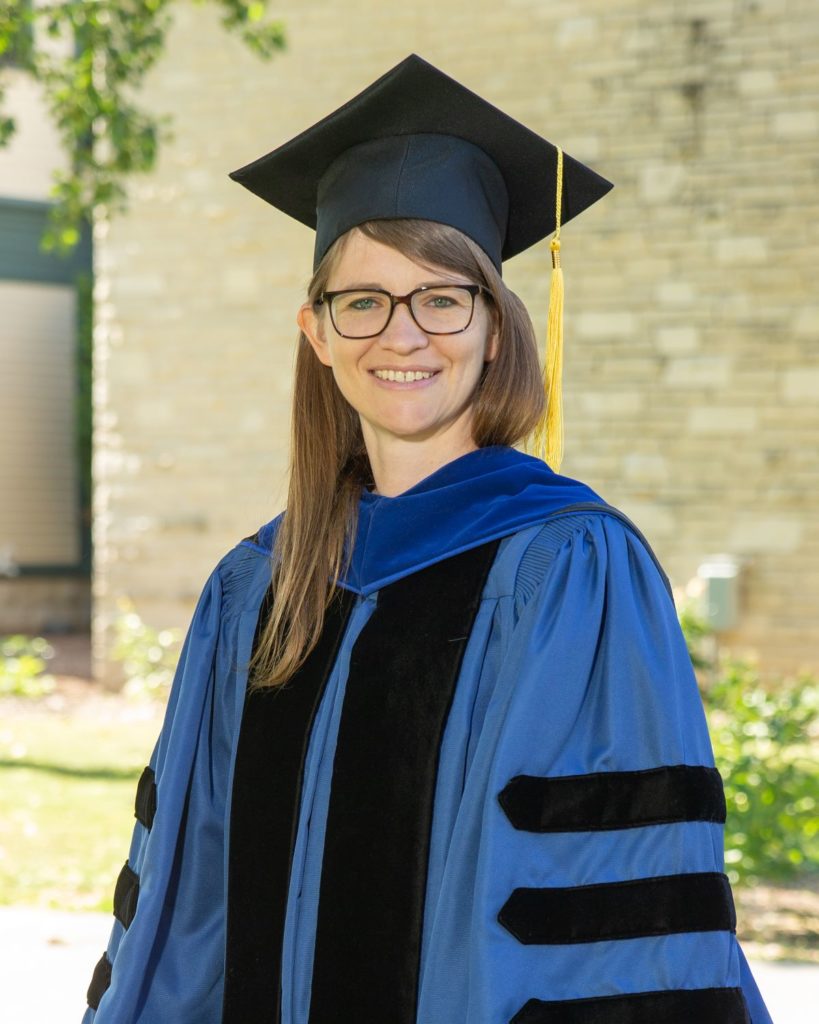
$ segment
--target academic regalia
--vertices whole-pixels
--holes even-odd
[[[280,516],[224,555],[205,584],[184,644],[160,738],[139,786],[133,844],[116,888],[115,921],[108,950],[96,971],[84,1024],[390,1022],[394,1024],[551,1024],[555,1022],[765,1024],[771,1022],[737,941],[730,888],[723,872],[724,801],[695,679],[665,574],[637,527],[588,487],[513,449],[495,445],[458,457],[394,499],[363,492],[353,558],[316,650],[284,690],[246,696],[247,662],[269,604],[270,550]]]

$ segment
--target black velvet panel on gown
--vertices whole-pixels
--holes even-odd
[[[277,1024],[280,1020],[280,966],[291,858],[298,816],[303,766],[310,729],[356,597],[348,591],[339,591],[327,611],[321,640],[300,669],[282,689],[248,692],[245,702],[233,779],[229,849],[225,985],[222,1024]],[[272,593],[269,589],[261,606],[253,645],[254,651],[272,606]]]
[[[321,882],[309,1024],[415,1023],[423,912],[439,748],[463,658],[485,583],[500,541],[494,540],[406,577],[380,590],[375,610],[353,646],[335,756]],[[225,991],[223,1024],[281,1024],[281,955],[291,862],[297,825],[305,756],[314,717],[333,666],[355,597],[342,590],[328,612],[320,644],[283,690],[247,696],[234,772],[231,820]],[[270,592],[261,609],[254,647],[270,607]]]
[[[309,1024],[415,1023],[422,925],[439,749],[466,646],[499,542],[495,540],[421,570],[381,590],[377,606],[353,648],[335,758],[320,893]]]

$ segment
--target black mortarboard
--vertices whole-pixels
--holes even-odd
[[[556,229],[554,193],[557,179],[557,147],[413,53],[332,113],[285,144],[229,174],[231,178],[276,207],[316,231],[314,269],[335,238],[365,220],[408,217],[432,220],[456,227],[479,244],[500,271],[501,261],[520,253]],[[612,184],[567,154],[563,158],[562,223],[570,220],[608,192]]]

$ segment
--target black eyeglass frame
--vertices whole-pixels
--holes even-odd
[[[316,305],[327,304],[333,327],[340,336],[353,340],[364,340],[378,336],[386,330],[391,320],[397,305],[406,304],[413,320],[424,333],[436,335],[449,335],[463,332],[468,329],[474,316],[475,304],[475,297],[480,294],[485,294],[491,297],[491,292],[484,286],[477,284],[467,284],[448,282],[438,284],[421,286],[402,296],[396,296],[384,289],[374,288],[357,288],[323,292],[316,301]],[[453,331],[429,331],[418,322],[411,304],[413,296],[426,291],[439,290],[443,288],[458,288],[466,291],[471,295],[472,303],[469,318],[465,326]],[[390,300],[391,306],[386,322],[379,331],[368,335],[353,335],[345,334],[338,329],[333,313],[332,300],[338,296],[358,292],[374,293],[387,296]]]

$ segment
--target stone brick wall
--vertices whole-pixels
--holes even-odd
[[[629,515],[646,534],[675,584],[683,586],[706,556],[725,551],[743,561],[740,620],[720,641],[737,650],[756,649],[766,673],[819,669],[819,328],[816,160],[819,125],[819,15],[812,0],[622,0],[580,0],[569,7],[533,0],[382,5],[353,0],[341,4],[304,0],[285,9],[289,51],[264,65],[220,29],[216,10],[179,3],[166,55],[152,73],[144,97],[156,110],[173,114],[175,139],[165,145],[157,172],[132,184],[132,213],[97,231],[98,293],[96,392],[96,648],[98,672],[105,675],[116,596],[128,592],[146,620],[157,626],[185,625],[208,573],[222,553],[282,508],[295,315],[311,270],[312,235],[228,180],[226,173],[291,137],[414,50],[615,181],[615,191],[562,232],[567,292],[565,372],[566,475],[582,479]],[[528,305],[543,335],[548,291],[548,250],[545,242],[508,263],[504,276]]]

